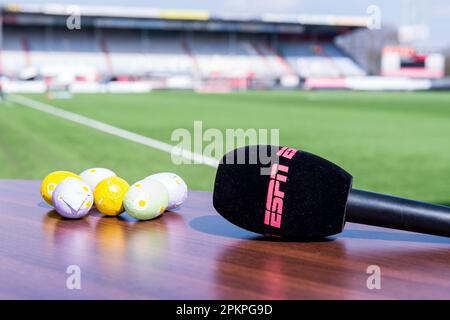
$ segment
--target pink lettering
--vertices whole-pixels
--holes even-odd
[[[289,166],[278,164],[273,164],[271,168],[271,172],[270,179],[268,186],[267,196],[266,201],[266,208],[264,220],[264,224],[271,226],[275,228],[280,228],[282,219],[284,201],[285,193],[281,188],[282,184],[287,182],[287,175],[279,174],[282,173],[288,174],[289,170]],[[294,148],[282,147],[277,153],[277,155],[285,158],[291,160],[298,151]]]

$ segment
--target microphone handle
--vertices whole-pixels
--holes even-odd
[[[442,236],[450,237],[450,207],[411,200],[403,198],[355,189],[351,189],[348,199],[346,210],[346,221],[397,229]]]

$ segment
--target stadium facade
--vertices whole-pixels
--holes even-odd
[[[200,82],[204,85],[225,84],[233,88],[252,86],[297,85],[298,78],[321,77],[334,77],[364,75],[364,71],[344,52],[335,45],[333,40],[336,36],[365,26],[365,17],[348,17],[301,15],[282,15],[268,14],[259,16],[239,15],[215,15],[206,11],[183,11],[122,7],[87,6],[76,8],[70,5],[39,5],[5,5],[2,9],[2,73],[9,78],[24,80],[55,77],[80,81],[89,81],[109,79],[127,80],[146,79],[167,86],[190,86]],[[72,14],[80,14],[79,28],[69,29],[66,24]]]
[[[78,7],[53,4],[4,5],[1,10],[1,74],[15,85],[9,85],[9,91],[41,91],[51,85],[70,86],[73,91],[99,91],[106,82],[111,90],[145,91],[154,88],[184,88],[188,89],[222,91],[256,88],[290,87],[323,88],[346,88],[352,79],[366,76],[366,72],[342,49],[336,45],[335,38],[366,26],[367,17],[343,17],[327,15],[292,15],[270,14],[257,15],[233,14],[214,14],[207,11],[183,11],[125,7],[85,6]]]

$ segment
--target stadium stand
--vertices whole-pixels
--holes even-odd
[[[2,73],[9,78],[27,80],[54,77],[64,78],[66,82],[81,81],[99,81],[103,79],[126,81],[134,79],[162,79],[165,84],[172,77],[187,77],[193,79],[193,83],[222,79],[239,87],[264,81],[274,83],[286,77],[295,77],[299,78],[365,76],[364,70],[334,44],[333,40],[337,35],[364,26],[364,21],[349,17],[341,21],[335,17],[331,23],[327,17],[313,16],[307,18],[304,24],[298,16],[266,17],[244,19],[237,17],[213,16],[209,13],[184,13],[180,16],[163,11],[135,12],[115,10],[83,9],[83,29],[70,31],[65,25],[67,14],[63,6],[56,7],[32,6],[11,7],[7,5],[2,8]],[[308,36],[303,39],[298,37],[298,32]],[[285,37],[293,34],[297,36],[294,40]]]
[[[285,73],[294,72],[302,77],[323,77],[356,76],[364,75],[364,71],[348,57],[341,53],[333,43],[319,42],[280,43],[280,50],[282,57],[273,49],[267,46],[262,39],[251,39],[243,37],[229,41],[227,34],[195,34],[186,39],[175,33],[148,32],[144,33],[132,30],[107,31],[78,33],[62,29],[53,29],[50,35],[46,35],[44,30],[5,30],[4,36],[3,55],[6,74],[18,75],[26,67],[34,67],[45,76],[63,70],[67,71],[68,66],[79,72],[94,69],[99,73],[139,75],[152,72],[171,74],[193,74],[196,69],[204,77],[212,75],[241,76],[252,74],[261,77],[279,77]]]

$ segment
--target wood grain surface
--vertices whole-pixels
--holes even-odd
[[[212,206],[212,193],[191,191],[187,202],[177,212],[166,212],[162,217],[152,221],[137,222],[125,213],[118,218],[105,217],[96,212],[81,220],[67,220],[60,217],[39,197],[39,181],[0,180],[0,299],[387,299],[450,298],[450,239],[348,223],[343,234],[318,242],[283,242],[270,240],[233,226],[218,215]],[[66,270],[71,264],[81,267],[81,290],[66,289]],[[365,272],[370,264],[381,267],[381,289],[369,290],[365,284],[369,275]]]

